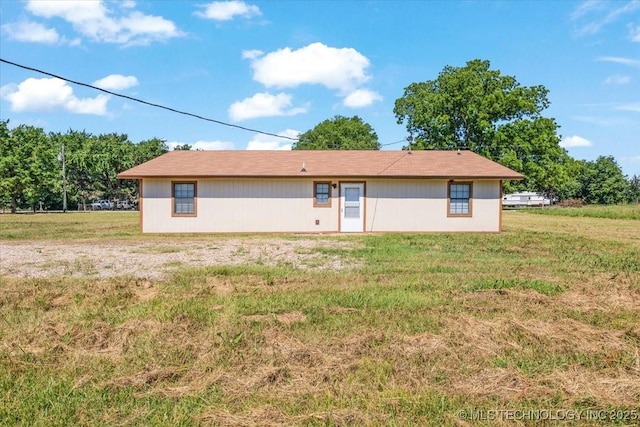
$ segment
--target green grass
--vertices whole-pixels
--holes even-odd
[[[640,204],[623,204],[621,205],[588,205],[580,207],[553,207],[541,209],[539,208],[527,208],[526,212],[542,215],[567,216],[572,217],[586,217],[597,218],[620,219],[627,219],[640,220]]]
[[[72,240],[98,238],[103,239],[112,238],[137,237],[141,235],[138,220],[139,212],[132,212],[102,211],[104,212],[82,212],[50,213],[0,214],[0,240]]]
[[[401,425],[466,425],[458,414],[494,410],[565,410],[638,411],[640,328],[640,243],[637,220],[591,216],[578,218],[517,211],[504,213],[504,234],[381,234],[350,236],[317,236],[318,247],[304,249],[357,267],[338,270],[255,264],[194,268],[183,265],[167,280],[120,277],[106,279],[57,277],[31,278],[0,277],[0,425],[9,425]],[[0,216],[0,241],[41,241],[44,246],[50,240],[109,238],[125,246],[134,239],[155,244],[148,252],[171,255],[193,236],[140,236],[135,213],[97,213],[89,214]],[[534,422],[479,419],[469,425],[538,425]],[[617,425],[609,420],[581,420],[561,425]],[[197,236],[216,249],[220,236]],[[69,262],[68,269],[92,270],[92,265]],[[351,243],[342,249],[324,243],[336,240]],[[233,236],[240,241],[254,236]]]

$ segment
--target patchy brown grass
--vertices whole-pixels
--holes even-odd
[[[615,220],[602,220],[593,236],[579,223],[575,234],[551,217],[530,215],[532,223],[520,225],[527,214],[504,215],[508,232],[498,235],[355,236],[351,245],[334,247],[329,255],[361,266],[354,270],[330,271],[255,264],[180,269],[168,279],[126,277],[87,278],[52,275],[35,278],[0,277],[0,386],[4,403],[0,408],[0,424],[48,425],[52,424],[277,426],[286,425],[537,425],[536,421],[470,420],[457,416],[460,409],[580,410],[585,409],[635,411],[640,401],[640,267],[628,253],[639,248],[633,238],[618,239]],[[581,420],[574,425],[600,425],[603,421]],[[591,224],[592,219],[560,218]]]

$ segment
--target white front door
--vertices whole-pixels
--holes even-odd
[[[340,183],[340,232],[364,232],[364,183]]]

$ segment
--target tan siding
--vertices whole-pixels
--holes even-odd
[[[143,215],[143,231],[155,233],[222,232],[337,232],[339,217],[338,189],[331,189],[333,201],[331,208],[313,206],[313,179],[246,178],[242,179],[198,179],[198,206],[197,217],[171,217],[171,179],[143,179],[144,208]],[[499,231],[500,205],[500,180],[473,180],[473,216],[468,218],[447,217],[447,180],[423,179],[366,179],[366,194],[365,231],[418,232]],[[336,184],[343,178],[326,179]]]
[[[366,231],[391,231],[436,232],[443,231],[447,232],[464,231],[499,231],[499,212],[495,201],[499,196],[499,181],[495,180],[487,181],[474,181],[473,192],[473,217],[447,217],[447,180],[369,180],[367,188],[367,218]]]
[[[311,181],[288,179],[258,179],[198,179],[198,213],[196,218],[170,217],[171,209],[171,181],[162,179],[144,179],[145,209],[144,232],[333,232],[337,231],[337,208],[313,208],[313,187]]]
[[[474,202],[473,212],[474,228],[480,231],[500,231],[500,225],[501,203],[497,203],[496,200],[500,201],[501,193],[501,180],[481,181],[475,181],[473,189],[474,195]]]

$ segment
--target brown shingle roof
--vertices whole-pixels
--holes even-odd
[[[344,150],[326,151],[304,150],[282,151],[253,151],[245,150],[223,151],[201,151],[175,150],[118,174],[118,178],[133,178],[167,177],[184,178],[215,177],[380,177],[403,178],[488,178],[516,180],[525,178],[521,174],[479,155],[469,151],[370,151],[360,150],[348,151]]]

